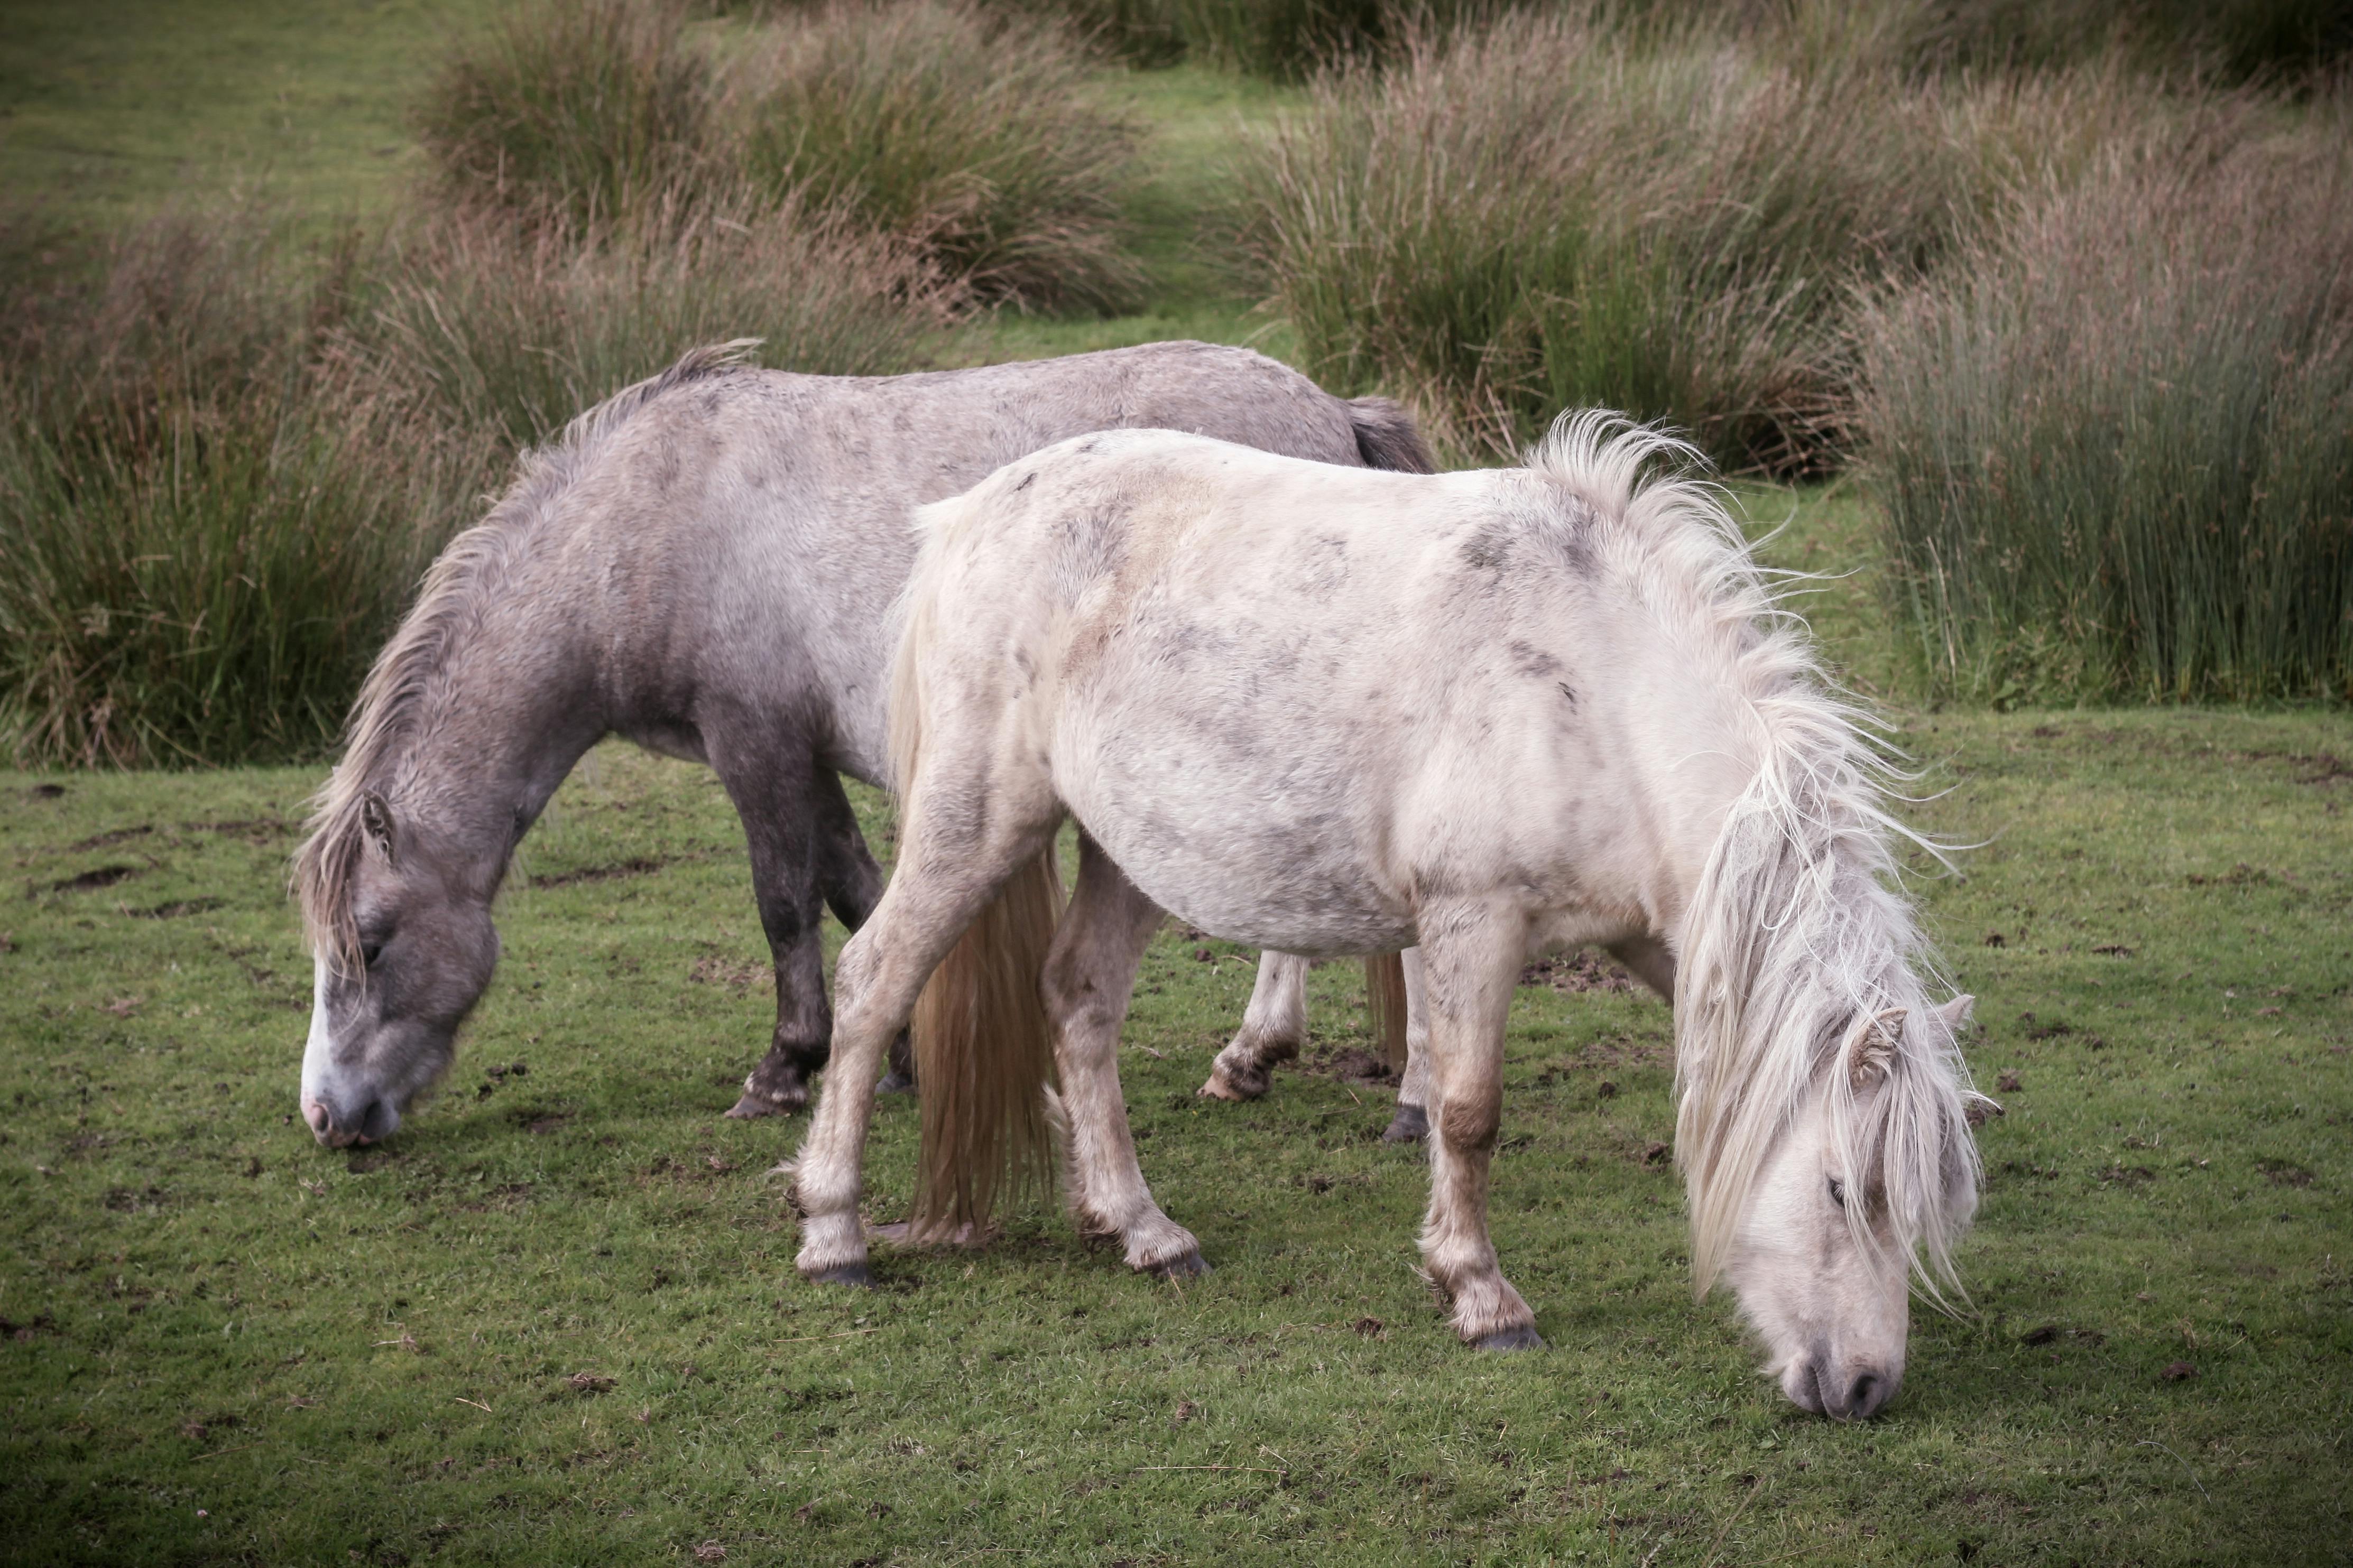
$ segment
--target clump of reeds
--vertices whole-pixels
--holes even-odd
[[[371,384],[450,430],[491,433],[506,454],[550,438],[575,415],[698,344],[746,337],[763,340],[762,363],[826,374],[882,374],[906,367],[925,335],[944,324],[957,296],[908,247],[793,200],[708,206],[691,190],[671,190],[636,225],[556,226],[523,232],[480,213],[438,216],[400,236],[377,262],[366,316],[340,336],[334,347]]]
[[[248,210],[160,222],[128,235],[94,260],[79,287],[46,300],[16,288],[0,295],[6,353],[0,356],[0,743],[22,763],[80,765],[255,762],[319,755],[330,746],[369,660],[403,610],[422,567],[500,483],[520,448],[548,437],[574,415],[705,342],[759,335],[764,363],[832,374],[900,371],[941,317],[926,268],[890,240],[773,203],[745,220],[662,197],[628,228],[552,222],[522,233],[483,213],[421,222],[393,244],[349,239],[323,252],[296,245]]]
[[[992,15],[961,0],[892,0],[885,4],[834,4],[782,19],[734,60],[721,102],[743,175],[755,186],[845,211],[910,245],[982,298],[1109,308],[1131,299],[1141,274],[1122,250],[1118,212],[1130,133],[1089,91],[1087,52],[1063,26],[1021,15]]]
[[[827,205],[912,248],[977,299],[1108,307],[1128,299],[1140,274],[1121,250],[1117,206],[1127,167],[1128,131],[1091,91],[1089,47],[1062,19],[984,6],[976,0],[849,0],[772,9],[738,27],[696,32],[684,0],[533,0],[448,58],[417,114],[439,205],[455,211],[494,211],[575,234],[673,222],[678,205],[748,217],[761,201],[806,212]]]
[[[711,163],[711,62],[686,37],[687,0],[526,0],[448,54],[429,79],[414,115],[443,201],[582,224],[623,222]]]
[[[0,726],[19,762],[105,764],[251,761],[314,750],[333,731],[410,578],[428,556],[459,476],[432,434],[394,429],[384,406],[322,373],[318,350],[349,308],[352,256],[296,258],[261,225],[162,221],[123,237],[104,259],[97,284],[39,310],[21,293],[7,300],[11,340],[0,382]]]
[[[1691,26],[1626,28],[1591,6],[1510,15],[1488,28],[1419,33],[1386,64],[1353,63],[1318,80],[1310,112],[1261,142],[1249,166],[1250,239],[1313,373],[1356,388],[1377,383],[1405,393],[1458,439],[1511,449],[1560,406],[1600,403],[1680,425],[1733,467],[1799,471],[1821,463],[1839,426],[1841,310],[1857,282],[1924,266],[1947,244],[1972,171],[1934,91],[1872,68],[1808,70],[1724,31]]]
[[[2322,106],[2298,129],[2280,130],[2241,102],[2185,134],[2109,153],[2084,181],[2047,190],[1930,285],[1882,299],[1862,320],[1862,425],[1872,472],[1884,502],[1892,574],[1934,689],[1957,697],[2010,699],[2353,694],[2353,151],[2342,106]]]

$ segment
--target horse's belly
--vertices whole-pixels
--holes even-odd
[[[1058,792],[1090,836],[1153,901],[1207,932],[1259,947],[1312,955],[1387,951],[1412,943],[1410,910],[1383,892],[1362,795],[1347,789],[1336,771],[1258,770],[1220,755],[1214,744],[1112,745],[1086,757],[1081,766],[1057,768]]]

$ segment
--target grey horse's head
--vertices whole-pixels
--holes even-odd
[[[454,1058],[456,1032],[490,983],[501,946],[489,912],[496,876],[484,877],[481,856],[371,790],[357,792],[338,809],[330,809],[297,858],[296,874],[315,953],[314,999],[301,1080],[301,1112],[318,1141],[330,1148],[379,1142],[396,1131],[413,1100],[444,1075]]]

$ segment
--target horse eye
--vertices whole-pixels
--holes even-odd
[[[1846,1206],[1843,1184],[1840,1178],[1832,1177],[1829,1179],[1830,1194],[1835,1205],[1842,1209]]]
[[[383,950],[382,943],[368,942],[362,945],[361,953],[364,967],[373,968],[377,963]]]

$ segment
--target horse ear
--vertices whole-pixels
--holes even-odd
[[[1957,1039],[1970,1022],[1974,1005],[1974,995],[1964,994],[1956,995],[1951,1001],[1935,1007],[1934,1012]]]
[[[396,837],[393,815],[388,803],[383,795],[373,790],[362,795],[361,817],[363,828],[389,864],[396,860]]]
[[[1865,1087],[1874,1076],[1883,1074],[1897,1047],[1903,1024],[1908,1015],[1906,1008],[1895,1007],[1875,1014],[1855,1036],[1850,1052],[1848,1064],[1851,1084],[1858,1090]]]

